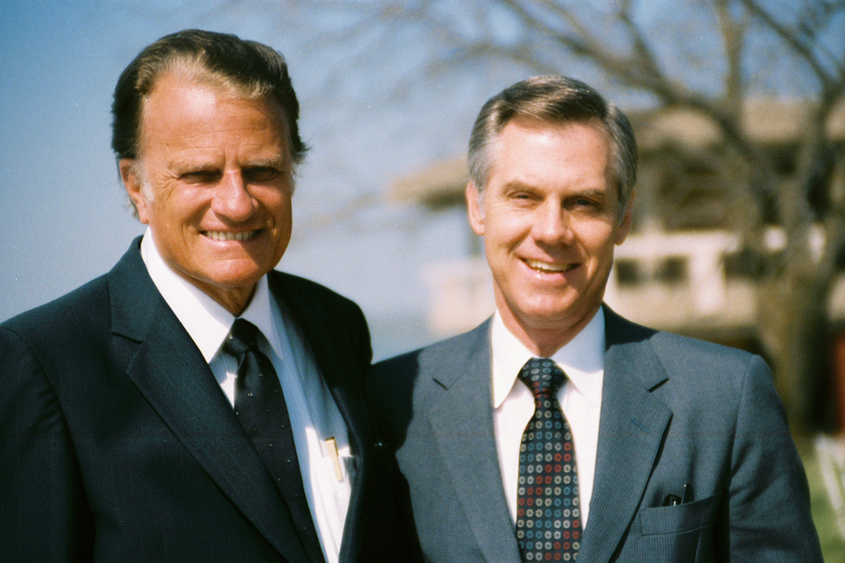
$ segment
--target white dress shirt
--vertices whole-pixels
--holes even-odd
[[[241,316],[260,329],[259,348],[271,361],[279,377],[290,417],[305,492],[327,563],[337,563],[354,474],[347,427],[311,355],[310,349],[289,313],[270,293],[266,276],[258,282],[250,303]],[[198,347],[228,400],[234,406],[237,359],[222,350],[222,345],[236,318],[205,293],[175,273],[164,261],[155,247],[154,238],[149,228],[142,239],[141,254],[150,276],[161,294]],[[335,461],[329,438],[335,438],[339,465]]]
[[[551,357],[568,377],[558,393],[558,400],[572,430],[579,483],[579,492],[583,526],[587,524],[592,488],[594,479],[604,370],[605,339],[603,310],[600,309],[587,326],[571,341]],[[492,382],[494,427],[504,488],[512,518],[516,522],[519,457],[522,433],[534,413],[534,398],[528,387],[517,378],[519,371],[530,358],[535,357],[505,326],[498,311],[494,315],[491,333],[492,355]]]

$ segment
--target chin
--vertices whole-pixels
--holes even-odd
[[[207,284],[223,291],[235,291],[247,289],[251,289],[266,272],[256,268],[244,271],[232,272],[231,271],[210,273],[209,275],[201,279]]]
[[[214,267],[208,269],[209,278],[218,280],[222,283],[229,283],[237,285],[256,281],[272,269],[268,260],[256,261],[250,257],[247,257],[235,260],[222,261]]]
[[[533,319],[536,326],[546,325],[550,328],[558,328],[563,325],[570,325],[578,322],[586,316],[591,314],[597,310],[600,303],[592,306],[587,306],[576,301],[568,300],[560,302],[539,304],[533,307],[529,307],[524,310],[525,317]]]

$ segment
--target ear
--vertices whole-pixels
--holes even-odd
[[[620,245],[625,241],[632,227],[632,212],[636,191],[633,191],[631,195],[624,211],[623,216],[616,233],[616,239],[615,244]]]
[[[471,180],[467,185],[465,193],[467,202],[468,216],[470,225],[474,232],[479,236],[483,236],[484,232],[484,214],[481,203],[479,190]]]
[[[142,224],[149,224],[148,202],[143,190],[143,180],[139,173],[136,159],[130,159],[126,158],[119,161],[119,172],[126,191],[133,203],[137,211],[137,216]]]

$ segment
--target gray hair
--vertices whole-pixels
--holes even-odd
[[[556,124],[564,124],[574,122],[597,122],[610,138],[611,162],[608,172],[610,181],[617,187],[621,214],[630,201],[636,182],[638,152],[635,135],[628,119],[620,109],[607,101],[591,87],[575,79],[553,75],[533,77],[510,86],[486,102],[477,117],[470,137],[468,157],[469,176],[482,195],[488,180],[492,164],[491,147],[509,121],[517,117],[523,117]]]

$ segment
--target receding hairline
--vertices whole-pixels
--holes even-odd
[[[637,148],[635,135],[629,121],[621,109],[605,99],[594,89],[585,83],[569,77],[554,75],[542,75],[532,77],[512,85],[492,97],[484,104],[475,120],[470,137],[468,160],[470,178],[482,194],[488,179],[492,159],[491,146],[504,128],[515,119],[532,118],[544,124],[593,123],[601,130],[606,132],[609,145],[609,164],[608,181],[616,188],[621,209],[630,203],[636,183]]]
[[[152,66],[147,73],[138,75],[136,87],[141,92],[142,100],[146,100],[156,88],[157,84],[167,76],[175,76],[187,82],[208,87],[244,99],[256,99],[264,97],[272,97],[272,89],[266,86],[262,88],[259,84],[248,84],[222,72],[210,69],[202,53],[198,54],[177,53],[172,56]],[[140,88],[145,82],[149,82],[144,89]]]
[[[606,153],[605,178],[608,186],[613,188],[618,203],[622,202],[621,186],[615,177],[614,168],[614,146],[611,135],[602,121],[596,117],[565,119],[555,119],[527,114],[517,113],[512,116],[490,136],[484,148],[489,163],[487,178],[488,183],[498,160],[502,142],[502,134],[508,126],[514,125],[538,129],[565,129],[579,125],[592,129],[600,133],[604,143]],[[487,186],[475,186],[482,193]],[[470,178],[471,183],[475,184],[474,180]]]
[[[205,88],[219,95],[237,100],[263,100],[272,105],[280,120],[282,137],[287,140],[287,150],[291,165],[295,167],[289,120],[284,108],[269,90],[253,87],[234,80],[224,74],[208,69],[199,57],[186,56],[173,60],[171,64],[162,65],[140,97],[137,146],[135,159],[139,160],[141,156],[149,99],[160,88],[160,84],[166,80],[171,79],[190,86]]]

